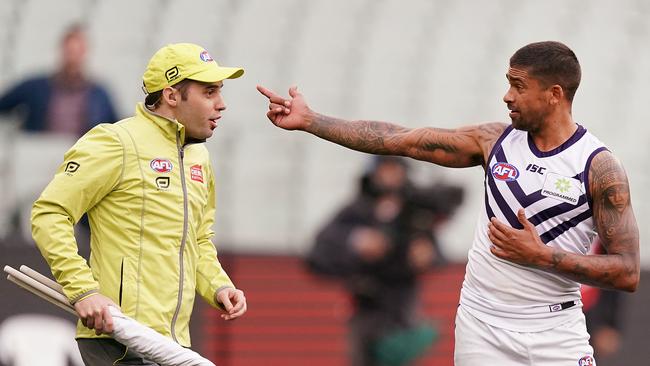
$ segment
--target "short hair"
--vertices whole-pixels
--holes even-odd
[[[151,110],[155,110],[160,104],[162,96],[163,90],[160,90],[155,92],[147,94],[145,97],[145,101],[144,103],[147,108]],[[195,81],[189,79],[182,79],[182,80],[171,86],[176,89],[179,90],[182,100],[187,100],[188,90],[190,83]]]
[[[545,41],[528,44],[516,51],[510,59],[510,67],[522,67],[532,76],[536,78],[546,86],[557,84],[563,88],[568,102],[572,101],[580,83],[581,75],[581,70],[579,62],[574,52],[567,46],[561,42],[551,41]]]
[[[86,28],[84,24],[82,23],[71,23],[66,29],[61,38],[61,44],[65,43],[74,37],[83,36],[85,35]]]

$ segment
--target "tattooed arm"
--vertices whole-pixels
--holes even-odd
[[[639,233],[634,213],[631,205],[629,185],[626,173],[619,161],[609,151],[603,151],[593,159],[589,173],[589,188],[592,195],[593,205],[593,217],[602,247],[607,250],[607,255],[593,256],[592,260],[574,263],[575,273],[578,280],[594,285],[634,291],[638,284],[640,275],[639,252]],[[562,264],[563,258],[557,258],[558,264]]]
[[[619,161],[607,150],[596,155],[592,162],[589,172],[589,189],[592,195],[594,220],[601,244],[608,254],[600,255],[582,255],[571,253],[544,245],[538,235],[533,224],[527,220],[523,209],[519,210],[518,217],[525,229],[517,230],[493,218],[489,226],[488,234],[494,246],[490,249],[495,256],[524,265],[538,268],[565,276],[579,282],[599,287],[629,291],[635,291],[638,285],[640,275],[639,252],[639,235],[636,220],[631,206],[628,180],[625,172]]]
[[[627,176],[620,162],[609,151],[603,151],[593,158],[589,173],[589,189],[591,193],[593,202],[593,218],[601,243],[607,254],[602,255],[577,256],[557,251],[553,253],[551,267],[569,274],[574,279],[580,282],[601,287],[632,291],[636,290],[640,275],[639,252],[639,234],[637,224],[631,204],[629,186]]]
[[[424,128],[410,129],[386,122],[368,121],[349,121],[316,114],[306,131],[327,140],[355,150],[374,154],[406,156],[448,167],[465,167],[483,165],[492,146],[507,126],[501,123],[491,123],[454,129]]]
[[[293,87],[288,91],[292,99],[286,99],[259,85],[258,90],[270,100],[267,116],[276,126],[291,130],[297,129],[303,130],[321,138],[358,151],[375,154],[406,156],[450,167],[466,167],[484,164],[492,147],[507,125],[503,123],[491,123],[455,129],[421,128],[411,129],[386,122],[366,121],[347,121],[315,113],[308,107],[302,95]]]

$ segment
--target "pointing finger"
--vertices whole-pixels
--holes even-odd
[[[256,88],[259,92],[268,98],[270,98],[276,94],[272,92],[272,91],[260,85],[257,85]]]
[[[285,105],[285,101],[282,97],[270,90],[258,84],[257,89],[258,91],[265,96],[270,100],[270,102],[282,105]]]

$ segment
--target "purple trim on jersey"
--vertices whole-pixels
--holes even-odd
[[[514,196],[521,205],[525,208],[545,198],[547,198],[541,194],[541,189],[537,191],[531,193],[527,195],[523,190],[517,181],[510,181],[506,183],[510,189]],[[499,150],[496,154],[497,162],[501,162],[508,163],[507,158],[503,150]],[[583,173],[581,172],[571,178],[581,180]]]
[[[572,228],[576,226],[581,222],[591,217],[591,210],[586,210],[575,217],[551,229],[540,236],[542,242],[546,244],[559,236],[563,233]]]
[[[521,205],[525,208],[536,202],[541,200],[545,198],[545,196],[541,195],[541,189],[528,195],[524,191],[516,180],[506,183],[517,200]],[[504,151],[500,149],[495,155],[497,163],[498,162],[508,163],[507,158],[505,155]]]
[[[584,173],[584,179],[583,183],[586,189],[587,203],[588,201],[590,212],[592,209],[593,203],[591,193],[589,187],[589,172],[591,163],[594,157],[599,153],[603,151],[610,151],[606,147],[602,146],[593,151],[588,158],[585,166]]]
[[[528,133],[528,145],[532,153],[539,158],[548,157],[553,156],[565,150],[574,144],[578,141],[585,135],[587,131],[585,128],[578,124],[578,128],[570,138],[566,141],[556,148],[549,151],[544,152],[539,150],[532,139],[530,133]]]
[[[509,133],[513,130],[513,126],[511,125],[505,129],[496,141],[490,153],[486,162],[485,170],[486,176],[486,182],[484,182],[485,195],[485,199],[486,213],[489,219],[496,216],[495,215],[489,203],[487,181],[492,179],[490,166],[490,162],[495,154],[495,150],[501,149],[501,143]],[[505,203],[502,196],[501,200]]]
[[[541,193],[541,189],[528,195],[525,194],[518,183],[515,181],[507,182],[507,184],[513,194],[521,205],[525,208],[545,198]]]
[[[488,183],[490,191],[503,215],[504,215],[511,227],[518,229],[523,229],[523,225],[519,221],[516,214],[512,211],[504,198],[501,194],[497,187],[493,177],[490,173],[488,176]]]
[[[485,202],[486,212],[488,219],[490,219],[493,217],[495,217],[495,215],[489,203],[488,195],[487,191],[488,189],[484,181]]]
[[[563,214],[583,205],[587,200],[585,195],[581,195],[578,201],[575,205],[568,203],[562,203],[548,208],[539,212],[530,218],[528,220],[536,226],[544,222],[550,218]]]

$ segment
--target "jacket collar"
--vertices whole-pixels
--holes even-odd
[[[184,144],[191,141],[185,141],[185,127],[176,120],[173,120],[160,115],[147,109],[142,103],[138,103],[136,107],[136,116],[141,117],[148,120],[155,125],[160,128],[164,135],[166,137],[172,141],[176,142],[177,134],[179,137],[180,146],[186,145]]]

